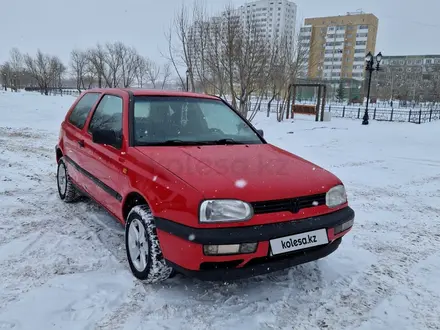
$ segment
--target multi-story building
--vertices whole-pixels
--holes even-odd
[[[392,99],[413,100],[417,101],[422,100],[434,100],[438,101],[440,98],[440,55],[412,55],[410,56],[384,56],[381,63],[381,70],[373,75],[372,87],[375,88],[378,96],[383,99]]]
[[[249,2],[239,8],[242,22],[247,25],[250,25],[256,28],[259,35],[271,41],[278,40],[284,37],[287,38],[288,43],[293,46],[295,35],[296,18],[297,12],[297,7],[294,2],[287,0],[258,0]]]
[[[407,74],[412,75],[416,77],[420,75],[428,75],[433,72],[438,70],[440,66],[440,55],[411,55],[409,56],[383,56],[381,64],[382,69],[379,73],[380,75],[388,73],[392,73],[397,75],[402,74]]]
[[[190,29],[186,39],[187,47],[186,60],[194,75],[200,79],[200,75],[206,77],[211,76],[210,71],[218,68],[212,69],[209,56],[214,55],[215,57],[222,56],[222,49],[229,41],[224,38],[244,38],[247,32],[251,40],[256,37],[266,45],[268,46],[277,42],[281,41],[293,50],[295,39],[295,31],[297,7],[294,2],[287,0],[259,0],[248,2],[237,8],[223,12],[219,15],[210,17],[203,21],[195,21]]]
[[[360,12],[340,16],[309,18],[305,19],[304,25],[301,29],[300,34],[300,45],[308,50],[306,60],[307,64],[304,69],[303,74],[309,78],[332,80],[350,79],[363,80],[365,73],[365,56],[370,51],[375,55],[375,50],[378,27],[378,18],[374,15]]]
[[[297,7],[294,2],[287,0],[259,0],[255,1],[247,2],[245,4],[229,12],[224,12],[220,15],[211,17],[205,22],[195,21],[190,31],[189,39],[196,45],[200,45],[202,34],[207,32],[206,26],[210,26],[215,28],[220,26],[226,22],[231,23],[231,20],[242,26],[245,32],[249,27],[252,31],[252,34],[265,39],[269,42],[279,40],[282,38],[287,38],[287,41],[292,47],[295,39],[295,29],[296,23]]]

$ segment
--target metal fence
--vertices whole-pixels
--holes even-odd
[[[377,107],[369,109],[370,118],[379,121],[402,122],[407,122],[419,124],[433,121],[440,120],[440,110],[431,108],[432,109],[422,109],[408,108],[410,109],[378,108]],[[328,110],[333,117],[356,119],[362,118],[366,107],[340,106],[333,106],[329,105]]]
[[[432,105],[431,107],[423,106],[419,108],[408,107],[408,108],[401,107],[397,108],[389,107],[381,107],[375,106],[369,108],[369,115],[371,119],[379,121],[400,122],[407,122],[419,124],[433,121],[440,120],[440,109],[436,106]],[[330,112],[333,117],[355,119],[360,119],[364,116],[365,106],[361,105],[356,106],[348,105],[343,105],[327,104],[325,107],[325,111]],[[276,113],[279,106],[281,105],[276,102],[272,102],[270,109],[270,113]],[[268,103],[262,100],[258,108],[262,112],[266,112]],[[254,105],[249,103],[249,110],[253,109]]]

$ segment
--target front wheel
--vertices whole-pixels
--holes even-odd
[[[57,186],[60,199],[67,203],[70,203],[76,201],[79,195],[75,187],[71,181],[68,172],[65,162],[63,157],[61,157],[58,162],[57,173]]]
[[[163,281],[172,276],[173,269],[167,265],[163,257],[156,231],[153,217],[147,205],[134,206],[128,215],[125,227],[125,242],[128,261],[132,272],[135,277],[148,283],[155,283]]]

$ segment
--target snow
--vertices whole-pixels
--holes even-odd
[[[255,119],[255,126],[263,129],[267,140],[331,171],[340,177],[346,186],[351,205],[356,211],[355,226],[336,252],[324,259],[268,275],[229,283],[209,283],[177,276],[161,284],[153,285],[143,284],[131,275],[126,259],[122,226],[98,206],[87,200],[68,206],[59,200],[56,192],[54,147],[59,133],[59,125],[74,98],[70,96],[44,96],[34,93],[0,92],[0,328],[5,329],[186,329],[375,329],[439,329],[440,323],[440,160],[438,136],[440,121],[420,125],[371,121],[369,126],[362,126],[359,120],[339,119],[317,123],[305,116],[279,123],[261,113]]]
[[[238,179],[240,180],[236,180],[235,185],[238,188],[244,188],[247,184],[246,180],[242,179]]]

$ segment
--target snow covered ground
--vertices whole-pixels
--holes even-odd
[[[330,122],[316,123],[305,117],[280,123],[262,114],[255,119],[256,127],[263,128],[269,141],[329,169],[341,178],[347,187],[351,204],[357,214],[355,227],[335,253],[325,259],[269,275],[231,283],[208,283],[178,276],[160,285],[143,285],[130,274],[125,258],[122,227],[104,211],[90,201],[70,205],[62,204],[56,193],[54,149],[61,121],[74,98],[70,96],[43,96],[32,93],[0,93],[0,329],[146,329],[150,330],[163,329],[326,329],[419,330],[440,328],[440,163],[439,140],[440,122],[419,125],[404,123],[371,122],[370,126],[362,126],[359,120],[334,119]]]

